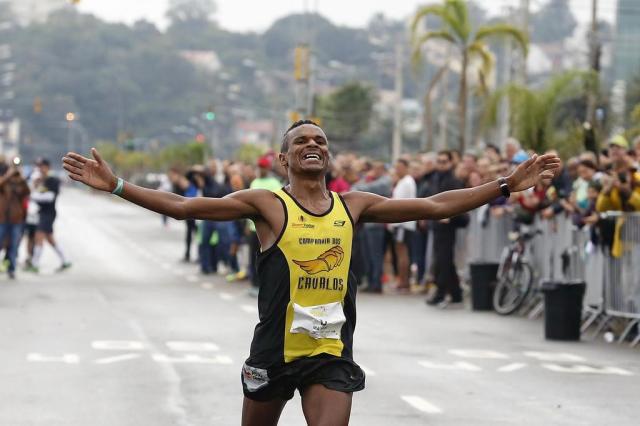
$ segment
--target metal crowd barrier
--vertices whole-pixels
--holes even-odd
[[[509,244],[508,233],[513,230],[514,223],[512,215],[506,214],[499,217],[492,216],[487,205],[480,208],[470,213],[470,221],[468,226],[464,231],[467,250],[467,263],[476,262],[482,262],[499,263],[503,248]]]
[[[583,331],[600,319],[596,334],[600,332],[611,318],[624,318],[630,320],[618,341],[623,341],[634,328],[640,326],[640,213],[610,212],[605,217],[616,222],[616,229],[613,250],[594,245],[591,241],[591,229],[587,227],[579,229],[572,224],[570,217],[560,214],[549,220],[538,218],[531,227],[539,229],[543,232],[530,243],[531,250],[528,256],[534,270],[537,282],[548,279],[583,280],[587,283],[584,301],[586,317]],[[464,264],[475,262],[499,262],[503,248],[509,244],[508,233],[515,228],[512,215],[493,216],[485,207],[472,212],[469,225],[457,241],[464,244]],[[542,308],[541,300],[537,299],[533,311],[540,313]],[[640,343],[640,335],[631,344]]]

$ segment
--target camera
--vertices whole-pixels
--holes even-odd
[[[623,172],[619,173],[618,174],[618,178],[620,182],[620,183],[625,184],[627,183],[627,174]]]

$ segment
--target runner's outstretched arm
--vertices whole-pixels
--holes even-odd
[[[180,220],[191,218],[196,219],[225,221],[258,216],[259,212],[254,206],[252,201],[255,190],[238,191],[223,198],[204,198],[200,197],[192,198],[183,197],[172,193],[143,188],[130,183],[125,183],[121,197],[133,203],[158,213]],[[116,187],[118,179],[96,149],[92,148],[92,160],[79,154],[70,152],[63,159],[63,166],[71,179],[82,183],[95,189],[111,193]]]
[[[428,198],[402,199],[390,199],[373,194],[359,193],[346,194],[345,199],[351,198],[353,205],[360,207],[360,221],[371,222],[396,223],[424,219],[438,220],[453,217],[481,206],[501,195],[498,182],[494,181],[477,187],[443,192]],[[510,192],[519,192],[532,187],[539,182],[552,179],[560,164],[559,158],[552,153],[540,156],[535,155],[527,161],[521,164],[506,180]]]

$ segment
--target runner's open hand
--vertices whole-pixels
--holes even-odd
[[[547,154],[540,156],[536,155],[518,166],[516,169],[507,179],[509,186],[510,192],[519,192],[532,187],[541,182],[547,181],[551,180],[559,169],[561,162],[558,156],[554,154]]]
[[[102,158],[96,149],[92,147],[91,152],[94,159],[90,159],[73,152],[69,152],[63,159],[63,167],[67,172],[71,179],[85,184],[95,189],[110,192],[114,190],[117,184],[117,177],[114,175],[109,166]]]

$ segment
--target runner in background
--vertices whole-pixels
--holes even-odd
[[[60,179],[51,173],[50,164],[49,159],[39,159],[36,163],[41,174],[40,178],[35,191],[31,193],[31,200],[35,201],[40,207],[39,214],[39,220],[35,237],[34,253],[31,266],[26,270],[37,273],[39,272],[40,261],[45,241],[47,241],[55,251],[61,263],[57,271],[63,271],[71,266],[59,244],[54,237],[54,223],[57,216],[56,205],[57,198],[60,190]]]

